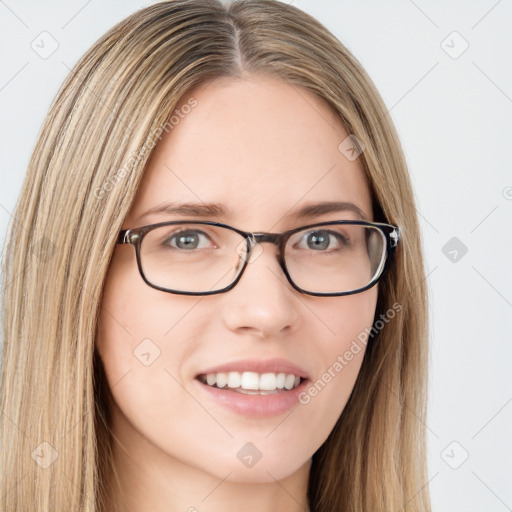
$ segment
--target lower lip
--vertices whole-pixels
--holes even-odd
[[[228,388],[216,388],[203,383],[199,380],[195,379],[201,388],[212,397],[215,401],[237,413],[242,415],[256,417],[269,417],[278,415],[287,411],[299,403],[299,395],[307,388],[308,379],[304,379],[296,388],[269,395],[249,395],[228,390]]]

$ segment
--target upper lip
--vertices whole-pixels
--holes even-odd
[[[203,371],[196,376],[222,372],[239,372],[250,371],[260,373],[279,373],[292,374],[304,378],[308,378],[307,372],[300,367],[282,358],[275,358],[271,359],[246,359],[229,362],[224,364],[209,368]]]

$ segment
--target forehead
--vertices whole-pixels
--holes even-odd
[[[305,204],[334,201],[354,203],[370,219],[372,214],[370,194],[360,159],[350,160],[338,148],[348,134],[339,120],[322,99],[303,87],[288,84],[275,78],[261,75],[247,75],[242,78],[220,78],[197,87],[184,97],[177,110],[172,129],[162,137],[151,156],[127,221],[131,226],[160,221],[166,218],[144,215],[146,211],[166,202],[181,203],[214,203],[225,205],[226,216],[214,219],[235,222],[238,228],[257,229],[280,222],[286,224],[286,213]],[[182,108],[187,102],[196,106],[192,108]]]

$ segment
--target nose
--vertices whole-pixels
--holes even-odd
[[[233,332],[249,332],[263,338],[292,333],[299,328],[301,318],[300,311],[300,300],[297,296],[298,292],[289,283],[276,257],[278,248],[272,243],[257,244],[252,250],[249,261],[240,280],[235,287],[223,295],[223,318],[225,326]]]

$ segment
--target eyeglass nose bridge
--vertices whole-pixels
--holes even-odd
[[[249,248],[247,256],[248,262],[250,259],[251,253],[255,246],[264,242],[272,243],[278,247],[278,251],[277,256],[279,262],[283,267],[283,253],[282,255],[284,235],[285,234],[262,232],[258,233],[247,233],[247,238],[249,242]]]
[[[264,242],[272,243],[277,246],[281,250],[283,239],[283,234],[275,233],[259,232],[261,233],[248,233],[247,236],[250,242],[250,248],[252,249],[256,244],[260,244]]]
[[[250,233],[249,238],[253,244],[257,243],[268,242],[272,243],[278,246],[281,245],[282,235],[273,233],[267,233],[264,232],[260,233]]]

